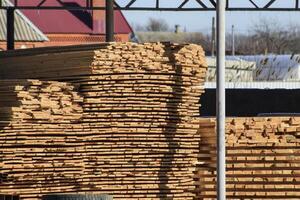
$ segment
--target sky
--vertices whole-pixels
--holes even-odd
[[[211,30],[211,25],[212,17],[215,16],[215,12],[211,11],[196,11],[198,12],[190,11],[183,12],[161,11],[122,11],[131,25],[133,26],[137,24],[142,25],[146,24],[147,20],[150,18],[163,19],[168,22],[169,26],[174,28],[175,24],[179,24],[182,30],[186,29],[189,32],[198,32],[209,33]],[[234,24],[236,32],[244,33],[248,33],[254,25],[258,23],[262,19],[271,21],[276,22],[281,26],[296,25],[300,25],[300,12],[282,12],[270,12],[238,11],[227,11],[226,18],[226,31],[229,32]],[[294,0],[278,0],[278,3],[274,4],[273,7],[287,7],[293,5]],[[244,0],[230,0],[237,2],[247,2]],[[267,0],[255,0],[258,2],[262,2],[264,6],[263,1],[267,2]],[[242,4],[240,5],[247,6],[246,4]],[[165,0],[160,1],[166,1],[170,2],[171,1]],[[154,0],[148,0],[149,2]],[[194,5],[190,5],[191,8]]]
[[[172,28],[178,23],[183,31],[184,27],[189,32],[200,32],[209,33],[211,30],[211,22],[215,12],[148,12],[126,11],[124,14],[132,27],[137,24],[144,25],[149,18],[164,19]],[[227,12],[226,17],[226,32],[231,31],[232,24],[233,26],[234,24],[236,32],[247,33],[250,31],[253,26],[261,20],[269,20],[272,22],[276,21],[279,25],[284,26],[293,25],[297,24],[300,25],[300,12],[240,12],[234,11],[236,12]]]

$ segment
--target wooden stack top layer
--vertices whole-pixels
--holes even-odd
[[[22,50],[10,52],[0,52],[0,78],[4,79],[19,78],[27,78],[59,79],[66,80],[71,77],[71,79],[87,76],[99,74],[128,73],[137,73],[139,72],[151,74],[159,74],[163,73],[197,77],[205,71],[206,65],[202,48],[198,45],[188,44],[183,45],[166,43],[147,43],[143,44],[129,43],[105,43],[97,45],[88,45],[64,47],[57,48],[57,47]]]
[[[298,132],[300,129],[300,117],[280,116],[282,117],[230,117],[226,119],[226,141],[228,145],[238,146],[239,145],[259,145],[263,146],[282,145],[286,145],[289,143],[298,143],[300,136]],[[209,134],[205,135],[205,137],[211,137],[212,139],[210,144],[215,145],[214,139],[215,141],[216,134],[214,130],[216,121],[215,118],[200,118],[200,130],[205,129],[209,130]]]

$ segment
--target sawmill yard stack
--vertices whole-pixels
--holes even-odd
[[[1,116],[0,143],[1,160],[0,173],[4,178],[0,181],[0,193],[12,193],[17,191],[23,199],[37,199],[47,193],[72,192],[94,192],[112,194],[117,199],[194,199],[196,195],[194,176],[199,157],[201,135],[197,133],[199,126],[199,98],[203,90],[206,68],[202,47],[190,44],[182,45],[166,43],[147,43],[143,44],[127,43],[103,43],[105,44],[65,47],[57,47],[5,52],[0,53],[0,79],[5,81],[0,81],[0,112]]]

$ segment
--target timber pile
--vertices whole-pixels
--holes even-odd
[[[203,91],[202,87],[205,77],[206,65],[202,48],[196,45],[179,45],[167,43],[150,43],[144,44],[122,43],[101,44],[98,49],[83,47],[65,50],[44,48],[37,51],[22,51],[10,53],[4,53],[6,57],[0,56],[3,61],[0,66],[4,73],[0,74],[5,78],[38,78],[44,80],[57,80],[80,84],[79,93],[84,97],[83,104],[83,116],[80,125],[84,128],[85,140],[84,172],[81,174],[80,185],[75,191],[87,192],[96,191],[112,194],[115,199],[193,199],[195,195],[195,186],[193,177],[198,158],[200,136],[197,132],[199,124],[196,118],[199,114],[199,97]],[[18,69],[16,74],[11,71],[14,67]]]
[[[0,80],[0,154],[1,152],[0,172],[1,176],[5,177],[0,183],[0,193],[11,194],[20,194],[22,198],[32,198],[48,192],[71,191],[76,187],[77,180],[81,177],[83,170],[82,156],[84,156],[82,130],[81,126],[78,122],[82,116],[82,109],[80,104],[84,100],[74,90],[73,86],[67,83],[51,82],[35,80]]]
[[[0,80],[0,86],[1,92],[0,105],[1,121],[10,121],[8,122],[20,121],[28,123],[75,123],[81,120],[82,114],[82,108],[80,104],[83,102],[83,98],[79,96],[72,85],[66,83],[46,81],[32,80]]]
[[[81,83],[81,92],[85,98],[84,105],[84,125],[92,129],[94,135],[88,139],[86,145],[87,150],[86,173],[87,183],[97,189],[105,191],[115,191],[114,198],[135,198],[192,199],[194,187],[192,172],[197,158],[199,137],[197,133],[198,124],[192,121],[198,114],[199,105],[198,101],[202,90],[196,86],[204,82],[205,74],[205,64],[203,60],[204,55],[202,49],[195,45],[189,45],[183,46],[167,44],[147,44],[143,45],[113,45],[109,48],[96,51],[95,59],[92,64],[94,76],[88,81]],[[102,167],[97,169],[97,165]]]
[[[231,118],[227,120],[226,134],[227,144],[227,199],[299,199],[300,195],[299,184],[300,186],[300,153],[299,149],[300,139],[300,117],[274,117],[270,118],[258,117],[253,118]],[[198,199],[215,199],[216,195],[215,190],[216,171],[215,173],[215,123],[213,119],[206,119],[200,121],[200,128],[199,132],[206,138],[202,144],[202,149],[206,148],[206,156],[202,156],[202,161],[206,163],[199,168],[196,176],[198,179]]]

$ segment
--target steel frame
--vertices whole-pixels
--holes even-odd
[[[144,11],[215,11],[217,6],[216,0],[178,0],[177,2],[173,1],[172,5],[168,7],[161,5],[166,2],[171,2],[168,0],[147,0],[154,5],[148,6],[140,6],[145,1],[139,0],[115,0],[114,3],[115,7],[113,8],[116,10],[121,10]],[[293,6],[282,7],[274,6],[275,3],[281,0],[267,0],[264,5],[261,5],[257,2],[261,2],[261,0],[239,0],[239,3],[243,3],[248,5],[242,6],[237,6],[233,4],[238,0],[226,0],[226,10],[229,11],[300,11],[299,0],[289,0],[292,2]],[[22,1],[29,1],[27,0],[13,0],[14,6],[12,6],[16,9],[36,9],[59,10],[105,10],[105,7],[92,7],[91,2],[96,0],[82,0],[86,5],[81,7],[63,6],[46,6],[45,4],[48,0],[41,0],[37,5],[27,6],[21,6]],[[1,3],[0,9],[8,9],[8,6],[4,6],[3,7]],[[187,5],[192,2],[195,2],[192,7]],[[64,0],[56,0],[59,2],[64,2]]]
[[[264,5],[258,4],[262,0],[242,0],[238,1],[249,5],[247,7],[235,6],[231,3],[239,0],[181,0],[179,4],[174,5],[175,0],[173,0],[173,6],[163,7],[162,2],[168,0],[151,0],[154,2],[153,6],[146,7],[142,4],[135,5],[143,0],[106,0],[106,7],[92,7],[92,1],[98,1],[96,0],[82,0],[85,4],[85,6],[79,7],[57,6],[46,6],[44,3],[48,0],[41,0],[37,5],[29,6],[20,6],[20,1],[29,1],[27,0],[14,0],[14,5],[8,6],[2,6],[2,0],[0,0],[0,9],[6,9],[7,13],[7,28],[8,32],[7,37],[8,49],[14,49],[14,28],[13,24],[14,12],[15,9],[30,9],[39,10],[43,9],[52,10],[106,10],[106,41],[113,41],[113,29],[114,25],[113,14],[113,10],[151,11],[216,11],[217,15],[217,66],[217,85],[216,92],[217,112],[216,116],[217,134],[217,191],[217,200],[226,200],[226,164],[225,153],[226,149],[225,144],[225,93],[225,11],[299,11],[299,0],[289,0],[293,2],[293,6],[287,7],[282,7],[274,6],[275,3],[281,0],[266,0]],[[197,3],[191,7],[186,6],[193,1]],[[64,0],[56,0],[63,3]]]

